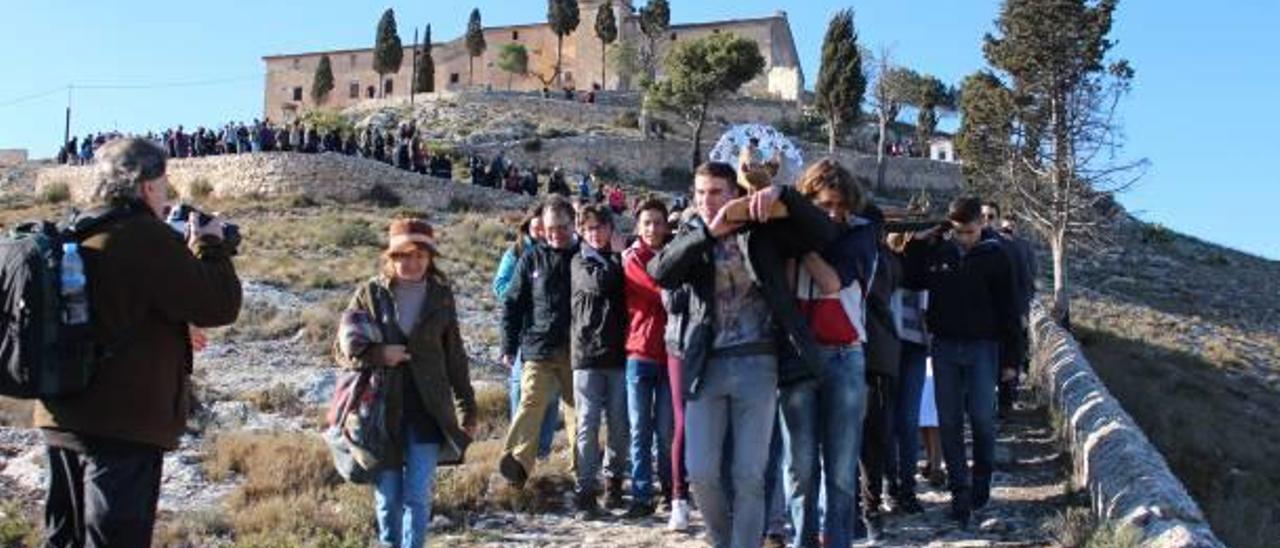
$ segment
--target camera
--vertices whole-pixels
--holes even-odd
[[[188,204],[183,203],[171,208],[166,221],[168,225],[184,237],[187,235],[187,224],[192,213],[197,214],[197,222],[201,227],[213,220],[212,216]],[[237,253],[241,238],[238,225],[231,223],[224,223],[223,243],[228,246],[232,255]]]

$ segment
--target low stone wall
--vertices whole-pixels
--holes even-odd
[[[1032,370],[1033,382],[1062,422],[1060,430],[1068,443],[1073,460],[1075,482],[1089,491],[1093,511],[1100,521],[1129,525],[1139,531],[1142,546],[1166,548],[1213,547],[1225,546],[1214,534],[1201,510],[1169,468],[1163,457],[1100,380],[1072,337],[1049,318],[1042,306],[1037,306],[1032,314],[1033,337]]]
[[[539,141],[536,150],[526,150],[525,144],[499,143],[479,146],[475,149],[487,158],[500,151],[515,164],[549,169],[559,165],[570,173],[587,173],[601,166],[610,166],[625,178],[659,183],[664,168],[689,169],[691,152],[689,142],[681,140],[644,140],[637,138],[589,135]],[[900,190],[952,191],[961,188],[964,181],[959,165],[923,159],[886,157],[885,188]],[[856,174],[863,175],[872,181],[876,180],[876,159],[872,156],[861,155],[841,148],[834,157]],[[828,155],[826,146],[802,143],[807,164]],[[703,146],[704,153],[714,145],[714,140],[705,140]]]
[[[171,160],[168,164],[168,177],[175,190],[184,197],[190,197],[196,185],[207,185],[213,197],[226,198],[260,197],[265,198],[301,195],[347,201],[359,199],[375,184],[381,184],[399,193],[414,205],[435,209],[448,209],[452,201],[463,200],[472,207],[522,208],[529,199],[511,193],[451,182],[404,171],[379,162],[335,154],[305,154],[274,152]],[[91,167],[60,166],[44,169],[37,176],[35,191],[39,192],[51,185],[66,185],[74,202],[86,202],[91,192]]]

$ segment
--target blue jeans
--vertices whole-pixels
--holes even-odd
[[[919,418],[921,397],[926,373],[926,362],[928,355],[928,346],[903,341],[894,422],[894,442],[890,449],[896,458],[890,458],[887,463],[890,468],[886,474],[894,486],[892,494],[896,497],[903,498],[913,495],[916,486],[915,474],[920,448]]]
[[[671,484],[671,460],[670,456],[673,428],[673,411],[665,364],[634,358],[628,360],[626,366],[627,397],[630,422],[631,491],[634,503],[649,504],[653,493],[653,464],[655,433],[657,438],[658,473],[661,484],[669,488]]]
[[[431,517],[430,507],[434,485],[434,475],[438,460],[439,444],[426,442],[417,430],[406,423],[405,432],[404,462],[401,467],[385,470],[378,473],[375,484],[375,507],[381,543],[399,548],[418,548],[425,545]]]
[[[777,358],[772,355],[711,357],[704,368],[700,393],[686,402],[686,425],[687,431],[686,460],[692,493],[702,513],[712,546],[740,548],[759,546],[764,531],[765,509],[764,481],[777,406]],[[732,483],[732,501],[724,486],[721,469],[728,444],[732,449],[731,479]],[[732,423],[732,435],[726,439]]]
[[[539,458],[546,458],[550,453],[556,430],[559,426],[558,396],[553,395],[549,400],[539,436]],[[509,408],[512,421],[520,405],[521,387],[521,381],[523,366],[523,359],[518,353],[513,362],[509,383]]]
[[[948,471],[948,486],[953,496],[953,504],[968,504],[967,496],[984,502],[989,492],[994,458],[995,436],[995,397],[999,346],[997,342],[985,340],[962,340],[937,338],[933,346],[935,392],[943,453]],[[973,438],[973,468],[971,474],[967,463],[964,436],[964,416],[967,411]]]
[[[824,365],[821,382],[789,387],[780,392],[781,425],[788,505],[795,534],[795,546],[819,546],[818,502],[821,488],[825,486],[826,502],[822,531],[826,539],[826,546],[849,546],[857,489],[858,462],[866,403],[865,356],[859,347],[823,349],[822,353]]]
[[[577,493],[587,495],[597,493],[597,477],[600,466],[599,431],[603,416],[607,421],[607,443],[605,453],[605,474],[608,479],[622,482],[628,469],[626,455],[629,449],[629,433],[626,380],[626,372],[618,369],[602,368],[598,369],[580,369],[573,371],[575,413],[577,418],[576,427],[576,439],[577,461],[575,489]]]

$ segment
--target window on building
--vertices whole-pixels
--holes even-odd
[[[358,58],[357,54],[351,54],[349,58],[349,62],[350,66],[352,69],[356,68]]]
[[[455,72],[456,73],[451,73],[449,79],[450,84],[458,84],[460,81],[460,74]]]
[[[392,95],[393,91],[393,79],[387,79],[384,83],[384,95],[388,96]]]
[[[374,98],[376,95],[376,87],[371,85],[366,88],[366,98]]]
[[[349,99],[358,99],[360,96],[360,85],[358,81],[354,81],[350,83],[349,90]]]
[[[299,58],[294,58],[292,61],[292,68],[295,69],[299,69],[301,65],[300,60]]]
[[[512,40],[517,41],[519,40],[519,31],[512,31]]]
[[[292,100],[295,101],[299,101],[299,102],[303,100],[303,87],[294,87],[292,90]]]

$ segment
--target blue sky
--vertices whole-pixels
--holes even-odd
[[[349,0],[180,2],[129,0],[16,0],[7,4],[0,30],[0,51],[5,52],[5,78],[0,80],[0,148],[29,148],[34,156],[51,156],[61,138],[67,94],[64,86],[140,86],[111,89],[76,89],[72,94],[74,135],[106,129],[141,131],[181,123],[188,127],[258,117],[262,108],[262,55],[371,45],[376,21],[384,7],[395,7],[403,40],[411,40],[413,27],[431,23],[437,41],[460,35],[471,7],[478,6],[489,26],[537,21],[545,18],[545,1],[476,1],[362,2]],[[1129,59],[1138,72],[1134,91],[1122,106],[1128,158],[1148,158],[1153,166],[1137,188],[1120,197],[1122,202],[1143,219],[1273,259],[1280,259],[1280,239],[1264,224],[1280,201],[1280,171],[1268,164],[1280,142],[1266,136],[1276,134],[1280,115],[1273,101],[1280,96],[1280,2],[1273,0],[1237,0],[1226,6],[1147,0],[1121,0],[1112,36],[1120,42],[1115,53]],[[898,62],[952,82],[985,65],[980,48],[982,35],[991,30],[1000,2],[993,0],[867,0],[856,2],[761,0],[672,0],[673,22],[689,22],[768,15],[782,8],[788,13],[810,87],[816,75],[820,44],[828,18],[838,9],[853,6],[861,43],[874,48],[889,46]]]

